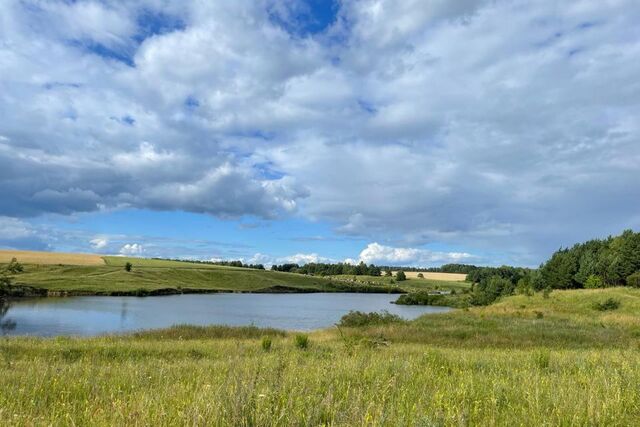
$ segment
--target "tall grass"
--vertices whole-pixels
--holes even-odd
[[[388,347],[359,347],[351,354],[333,340],[317,343],[303,352],[281,341],[287,338],[276,337],[270,352],[260,350],[259,340],[132,340],[105,338],[88,340],[60,339],[53,340],[11,339],[0,343],[3,357],[0,369],[0,416],[4,425],[276,425],[544,425],[633,425],[640,415],[640,372],[637,368],[640,358],[637,349],[617,350],[575,350],[457,349],[411,344],[393,344]]]
[[[492,306],[423,317],[418,320],[311,332],[307,338],[314,343],[302,351],[295,345],[296,333],[252,328],[178,326],[167,330],[97,338],[0,338],[0,417],[3,425],[217,425],[227,426],[352,425],[525,425],[637,425],[640,413],[640,290],[608,289],[591,291],[554,291],[547,300],[540,295],[510,297]],[[593,304],[611,297],[621,302],[616,311],[594,311]],[[265,337],[269,337],[269,352],[264,349]]]

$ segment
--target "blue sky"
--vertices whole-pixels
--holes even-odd
[[[640,226],[640,124],[640,88],[636,82],[640,71],[640,8],[631,0],[608,2],[578,0],[561,9],[552,1],[342,0],[167,2],[155,0],[52,1],[6,0],[0,10],[0,247],[202,259],[242,259],[249,262],[363,261],[392,265],[438,265],[449,262],[536,266],[558,247]]]

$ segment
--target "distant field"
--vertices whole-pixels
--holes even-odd
[[[422,273],[425,279],[429,279],[443,281],[466,281],[466,274],[452,273],[427,272],[405,272],[406,277],[411,278],[418,278],[418,274]],[[393,275],[396,275],[397,271],[392,271]]]
[[[52,252],[28,251],[8,250],[0,249],[0,263],[8,263],[14,256],[20,262],[26,264],[34,264],[55,265],[59,264],[68,265],[106,265],[101,256],[92,254],[76,254]]]
[[[191,262],[127,257],[24,251],[0,250],[0,264],[9,262],[13,256],[25,265],[25,271],[13,277],[13,283],[57,293],[80,294],[127,294],[144,292],[157,293],[230,291],[245,292],[267,291],[284,292],[327,291],[366,292],[391,292],[431,290],[458,290],[470,288],[470,284],[462,281],[464,275],[440,273],[425,273],[425,279],[417,278],[417,273],[407,273],[409,280],[396,283],[394,277],[348,276],[322,277]],[[124,266],[128,261],[134,266],[131,272],[125,271]]]
[[[5,263],[15,256],[24,266],[24,272],[12,276],[15,285],[26,286],[52,293],[109,295],[135,294],[133,295],[191,292],[331,292],[339,291],[350,292],[398,292],[397,287],[377,287],[342,282],[326,278],[290,273],[186,262],[108,256],[103,258],[92,256],[99,261],[99,265],[80,264],[92,259],[90,255],[52,254],[39,252],[33,252],[37,257],[22,256],[28,252],[8,251]],[[129,261],[133,264],[132,271],[126,272],[124,266]]]

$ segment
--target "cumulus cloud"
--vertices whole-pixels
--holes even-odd
[[[424,249],[410,248],[402,248],[386,246],[374,242],[369,244],[360,254],[359,260],[369,264],[388,265],[421,266],[450,263],[469,263],[478,257],[471,254],[462,252],[436,252]]]
[[[422,1],[361,0],[341,3],[335,24],[317,34],[294,32],[281,22],[291,14],[274,2],[184,2],[177,6],[154,1],[46,2],[32,8],[27,2],[7,0],[0,11],[0,53],[4,67],[0,83],[0,191],[4,196],[0,215],[21,218],[50,213],[70,214],[125,207],[198,212],[225,218],[249,215],[269,219],[298,215],[336,225],[336,232],[406,247],[438,242],[503,251],[509,262],[535,264],[560,245],[639,226],[640,172],[640,88],[636,83],[640,70],[640,42],[632,30],[640,19],[640,11],[634,0],[607,2],[578,0],[560,9],[550,0],[524,5],[505,0]],[[147,15],[164,25],[144,24]]]
[[[329,258],[321,256],[316,253],[300,253],[284,256],[275,256],[261,253],[257,253],[245,262],[252,264],[263,264],[269,266],[275,264],[295,263],[301,265],[311,263],[328,262],[326,263],[335,262],[335,261]]]
[[[106,248],[109,243],[109,239],[105,237],[97,237],[91,240],[90,241],[91,247],[96,250],[102,250]]]
[[[129,243],[121,247],[120,251],[119,249],[119,254],[125,256],[140,256],[143,254],[144,250],[143,246],[137,243],[133,243],[129,244]]]

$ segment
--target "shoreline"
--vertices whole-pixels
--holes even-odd
[[[43,298],[54,297],[97,296],[129,296],[136,297],[161,296],[187,294],[243,293],[258,294],[298,294],[321,293],[367,293],[400,295],[409,293],[402,288],[386,288],[366,286],[348,286],[331,283],[327,289],[307,288],[301,288],[283,285],[279,285],[253,290],[212,289],[194,288],[170,288],[148,289],[142,288],[131,290],[97,291],[75,290],[66,291],[52,290],[25,285],[14,285],[5,295],[0,295],[0,299],[15,299],[41,297]]]

